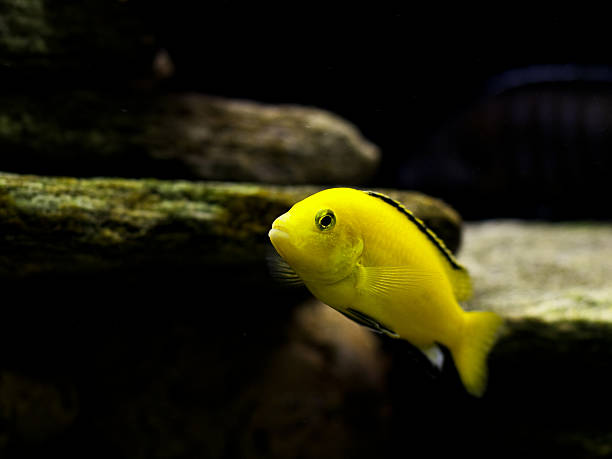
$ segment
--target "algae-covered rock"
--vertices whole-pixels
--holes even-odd
[[[296,202],[321,189],[316,187],[281,187],[247,184],[146,180],[57,178],[0,174],[0,273],[6,276],[23,275],[39,272],[60,272],[150,265],[181,266],[211,266],[255,263],[264,259],[266,250],[270,247],[267,234],[272,221]],[[455,249],[460,237],[460,219],[454,211],[441,202],[418,193],[396,192],[409,208],[414,203],[415,213],[448,241],[450,249]]]
[[[352,123],[324,110],[293,105],[272,105],[193,94],[155,95],[114,94],[82,90],[38,95],[5,95],[0,97],[0,143],[5,171],[46,175],[147,177],[245,181],[284,184],[361,184],[374,174],[379,161],[379,148],[367,141]]]

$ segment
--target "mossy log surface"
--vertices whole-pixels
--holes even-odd
[[[112,179],[107,178],[89,179],[61,178],[0,174],[0,275],[17,276],[40,272],[56,272],[152,265],[181,266],[205,266],[255,263],[264,259],[266,250],[270,248],[267,233],[272,221],[297,201],[321,189],[317,187],[288,187],[229,183]],[[442,202],[421,194],[385,190],[401,200],[445,239],[452,250],[458,249],[461,222],[458,214]]]

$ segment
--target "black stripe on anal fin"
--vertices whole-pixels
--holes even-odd
[[[384,333],[395,338],[399,338],[399,335],[394,331],[379,322],[366,314],[351,308],[347,308],[346,312],[340,311],[346,316],[350,318],[356,322],[369,328],[381,333]]]
[[[374,326],[373,325],[372,321],[367,321],[362,319],[357,316],[353,315],[348,312],[338,309],[337,310],[338,312],[352,321],[353,321],[358,324],[365,327],[374,332],[379,333],[383,333],[380,329]]]
[[[390,205],[400,212],[410,220],[429,240],[434,245],[450,264],[453,269],[460,270],[466,269],[460,265],[439,237],[411,212],[400,203],[385,195],[374,191],[364,191],[369,195],[377,198]]]

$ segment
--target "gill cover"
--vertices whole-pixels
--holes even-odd
[[[351,215],[339,209],[319,202],[312,196],[294,205],[288,212],[275,219],[269,234],[272,243],[277,251],[298,274],[303,280],[333,283],[345,278],[351,274],[363,250],[363,241],[351,223]]]

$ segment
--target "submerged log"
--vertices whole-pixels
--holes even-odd
[[[105,178],[91,179],[59,178],[0,174],[0,275],[15,276],[47,272],[71,272],[152,265],[169,266],[208,266],[256,263],[264,259],[269,245],[267,233],[272,221],[296,202],[322,188],[313,186],[289,187],[230,183],[112,179]],[[391,191],[392,196],[400,199],[446,241],[451,250],[456,250],[460,239],[460,218],[456,212],[440,201],[418,193]]]

